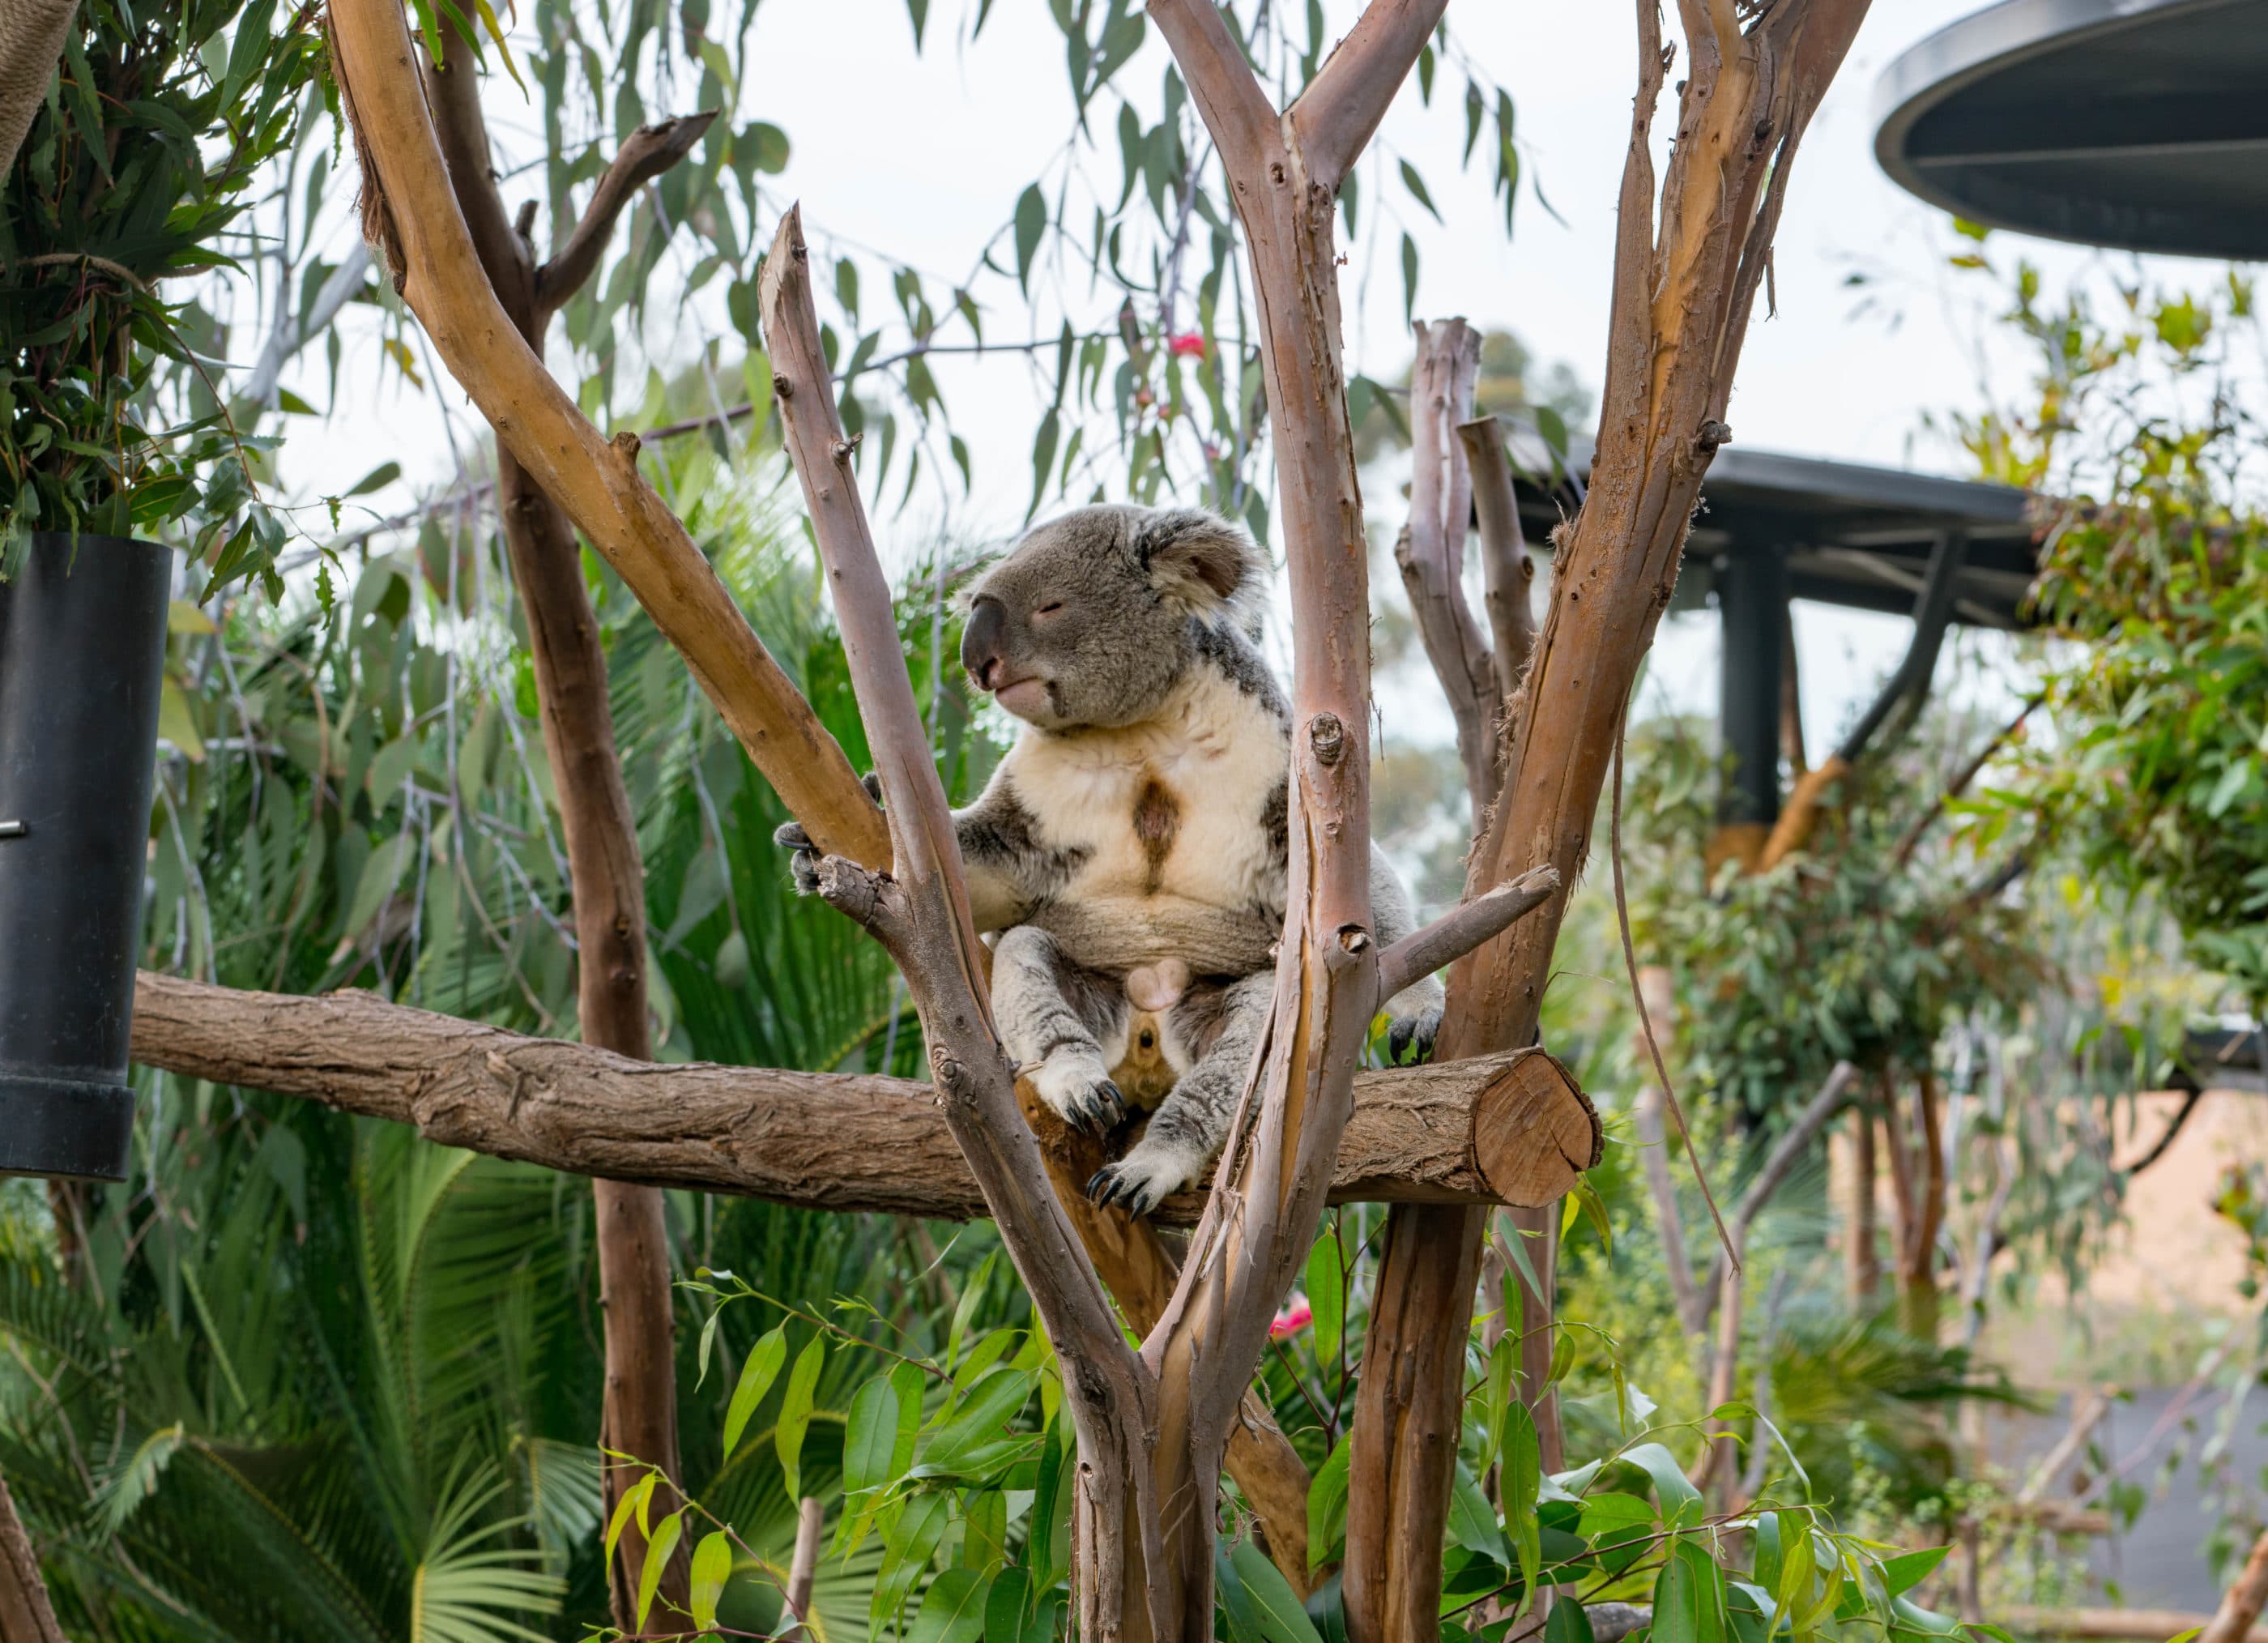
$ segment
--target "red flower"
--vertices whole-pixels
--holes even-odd
[[[1193,332],[1168,335],[1169,354],[1175,357],[1204,357],[1208,351],[1206,340],[1202,334]]]
[[[1311,1304],[1304,1296],[1295,1292],[1288,1300],[1285,1308],[1278,1312],[1270,1327],[1270,1338],[1281,1339],[1289,1337],[1311,1325],[1314,1316]]]

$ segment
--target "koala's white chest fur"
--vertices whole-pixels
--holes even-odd
[[[1158,715],[1139,726],[1057,734],[1028,731],[1009,755],[1004,771],[1033,822],[1037,842],[1077,857],[1063,888],[1033,916],[1080,962],[1116,970],[1174,956],[1201,975],[1244,975],[1266,965],[1268,947],[1280,932],[1285,890],[1266,814],[1282,785],[1288,760],[1288,733],[1270,707],[1210,667],[1199,666],[1174,692]]]

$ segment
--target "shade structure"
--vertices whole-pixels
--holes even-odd
[[[2268,258],[2268,0],[2004,0],[1928,36],[1896,60],[1879,82],[1876,156],[1893,181],[1959,217],[1991,225],[2088,245],[2242,261]]]
[[[2036,568],[2033,499],[2016,488],[1732,446],[1712,460],[1689,539],[1673,608],[1697,609],[1736,576],[1735,558],[1769,554],[1784,562],[1786,597],[1904,615],[1912,614],[1936,545],[1948,533],[1960,532],[1966,547],[1952,586],[1952,621],[1971,626],[2014,630],[2029,624],[2024,601]],[[1571,514],[1589,473],[1590,446],[1576,440],[1558,483],[1521,479],[1517,488],[1524,529],[1531,544],[1544,545],[1554,525]],[[1531,475],[1550,472],[1550,462],[1535,441],[1516,440],[1515,462]]]
[[[2036,516],[2028,493],[2010,487],[1734,446],[1714,456],[1685,549],[1671,609],[1697,610],[1714,601],[1722,623],[1720,728],[1733,769],[1719,803],[1719,822],[1761,837],[1781,807],[1781,731],[1791,599],[1914,616],[1916,636],[1907,658],[1861,723],[1877,721],[1903,698],[1926,696],[1940,641],[1949,623],[2007,630],[2029,625],[2027,598],[2036,571]],[[1537,545],[1579,505],[1591,465],[1589,444],[1578,441],[1560,466],[1531,437],[1514,436],[1517,494],[1525,534]]]

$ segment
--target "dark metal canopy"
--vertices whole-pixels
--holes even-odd
[[[1934,205],[1983,224],[2085,244],[2244,261],[2268,258],[2268,0],[2003,0],[1926,38],[1895,61],[1879,83],[1877,158],[1894,181]]]
[[[1952,619],[1967,624],[2007,629],[2025,625],[2022,606],[2036,565],[2026,492],[2002,485],[1945,479],[1900,470],[1746,449],[1736,445],[1720,450],[1712,461],[1687,548],[1675,608],[1698,608],[1727,573],[1734,556],[1767,554],[1784,562],[1789,597],[1900,615],[1912,614],[1933,551],[1948,533],[1962,533],[1967,546],[1953,586]],[[1546,543],[1550,527],[1572,509],[1573,486],[1550,488],[1523,483],[1519,488],[1524,527],[1532,544]],[[1576,480],[1587,482],[1590,450],[1580,443],[1568,460]]]
[[[1720,726],[1734,771],[1720,801],[1720,821],[1759,832],[1778,816],[1786,655],[1792,645],[1791,599],[1911,615],[1915,627],[1906,657],[1836,750],[1847,763],[1894,713],[1917,708],[1926,694],[1943,635],[1951,622],[2009,630],[2026,623],[2025,600],[2036,567],[2029,496],[2013,488],[1730,446],[1714,456],[1688,541],[1671,609],[1699,609],[1713,600],[1722,624]],[[1541,544],[1573,506],[1588,476],[1591,450],[1584,445],[1569,453],[1569,471],[1558,483],[1520,484],[1521,519],[1531,542]],[[1514,451],[1530,472],[1550,471],[1533,447]]]

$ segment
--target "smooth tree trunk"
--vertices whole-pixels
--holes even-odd
[[[502,533],[527,627],[544,740],[565,837],[578,951],[579,1034],[585,1043],[641,1061],[651,1059],[643,865],[613,726],[605,652],[573,523],[497,437],[496,443]],[[674,1296],[666,1200],[659,1188],[602,1178],[593,1181],[604,1355],[600,1445],[610,1455],[604,1473],[607,1511],[652,1466],[665,1474],[653,1515],[674,1511],[681,1479],[675,1389]],[[536,262],[523,224],[511,223],[494,181],[476,76],[461,52],[443,66],[426,61],[425,79],[451,181],[485,273],[519,335],[540,355],[552,313],[600,259],[622,173],[655,174],[682,156],[710,121],[673,122],[637,133],[579,227],[578,273]],[[608,1576],[615,1625],[637,1636],[637,1595],[647,1547],[635,1522],[624,1531]],[[650,1622],[672,1633],[688,1600],[689,1564],[681,1541],[662,1575]]]

